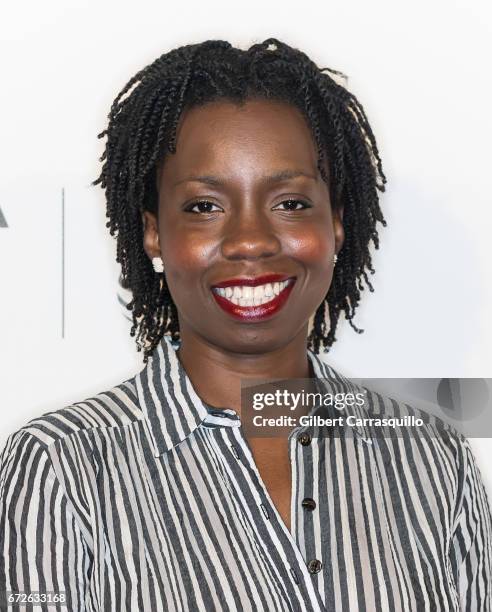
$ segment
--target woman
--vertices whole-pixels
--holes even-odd
[[[95,397],[35,419],[10,436],[3,453],[1,479],[1,573],[10,591],[65,592],[68,610],[331,610],[470,610],[491,610],[491,516],[481,479],[466,439],[429,418],[421,435],[378,436],[370,426],[340,427],[335,436],[319,427],[295,427],[285,437],[245,436],[241,420],[241,380],[308,379],[337,391],[355,390],[353,384],[330,367],[319,353],[333,344],[340,312],[351,322],[371,269],[370,241],[378,248],[377,222],[385,225],[377,196],[386,183],[375,140],[359,101],[334,79],[334,71],[318,68],[306,55],[272,38],[243,52],[220,40],[187,46],[165,54],[132,78],[111,106],[100,184],[105,189],[109,232],[117,235],[117,257],[126,286],[132,291],[133,334],[146,365],[138,375]],[[345,406],[343,415],[416,414],[412,409],[368,391],[366,407]]]

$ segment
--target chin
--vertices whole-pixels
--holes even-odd
[[[295,338],[297,332],[275,329],[247,329],[239,331],[234,329],[230,334],[225,333],[220,336],[215,343],[227,351],[246,354],[261,354],[271,352],[279,349],[283,347]]]

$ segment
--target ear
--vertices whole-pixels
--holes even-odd
[[[341,206],[332,211],[332,216],[334,232],[335,242],[335,253],[338,254],[343,246],[345,235],[343,224],[343,216],[344,210],[343,206]]]
[[[143,234],[143,246],[146,253],[151,260],[154,257],[161,256],[158,226],[158,222],[156,216],[152,213],[148,211],[144,211],[142,214],[142,219],[144,231]]]

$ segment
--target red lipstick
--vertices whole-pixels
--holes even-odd
[[[218,305],[226,312],[235,318],[244,321],[257,321],[262,320],[272,315],[280,310],[287,300],[295,283],[295,277],[281,274],[270,274],[252,278],[238,278],[230,279],[217,283],[212,286],[212,294]],[[214,289],[222,289],[233,286],[243,286],[254,287],[271,283],[278,283],[288,281],[288,284],[282,289],[278,295],[273,295],[263,304],[248,306],[242,306],[235,304],[229,299],[224,296],[220,295]]]

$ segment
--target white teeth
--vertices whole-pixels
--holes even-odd
[[[253,298],[253,287],[247,286],[246,286],[242,288],[242,297],[248,299],[248,300],[252,298]]]
[[[250,307],[254,305],[254,299],[252,298],[239,298],[238,303],[238,305],[246,307]],[[234,302],[235,304],[234,300],[230,300]]]
[[[260,285],[253,288],[253,290],[254,298],[257,299],[262,298],[264,295],[264,287]]]
[[[215,288],[214,291],[223,297],[235,304],[241,306],[248,307],[261,305],[271,301],[288,285],[292,282],[292,279],[280,282],[270,283],[253,287],[249,286],[238,286],[222,288]]]

